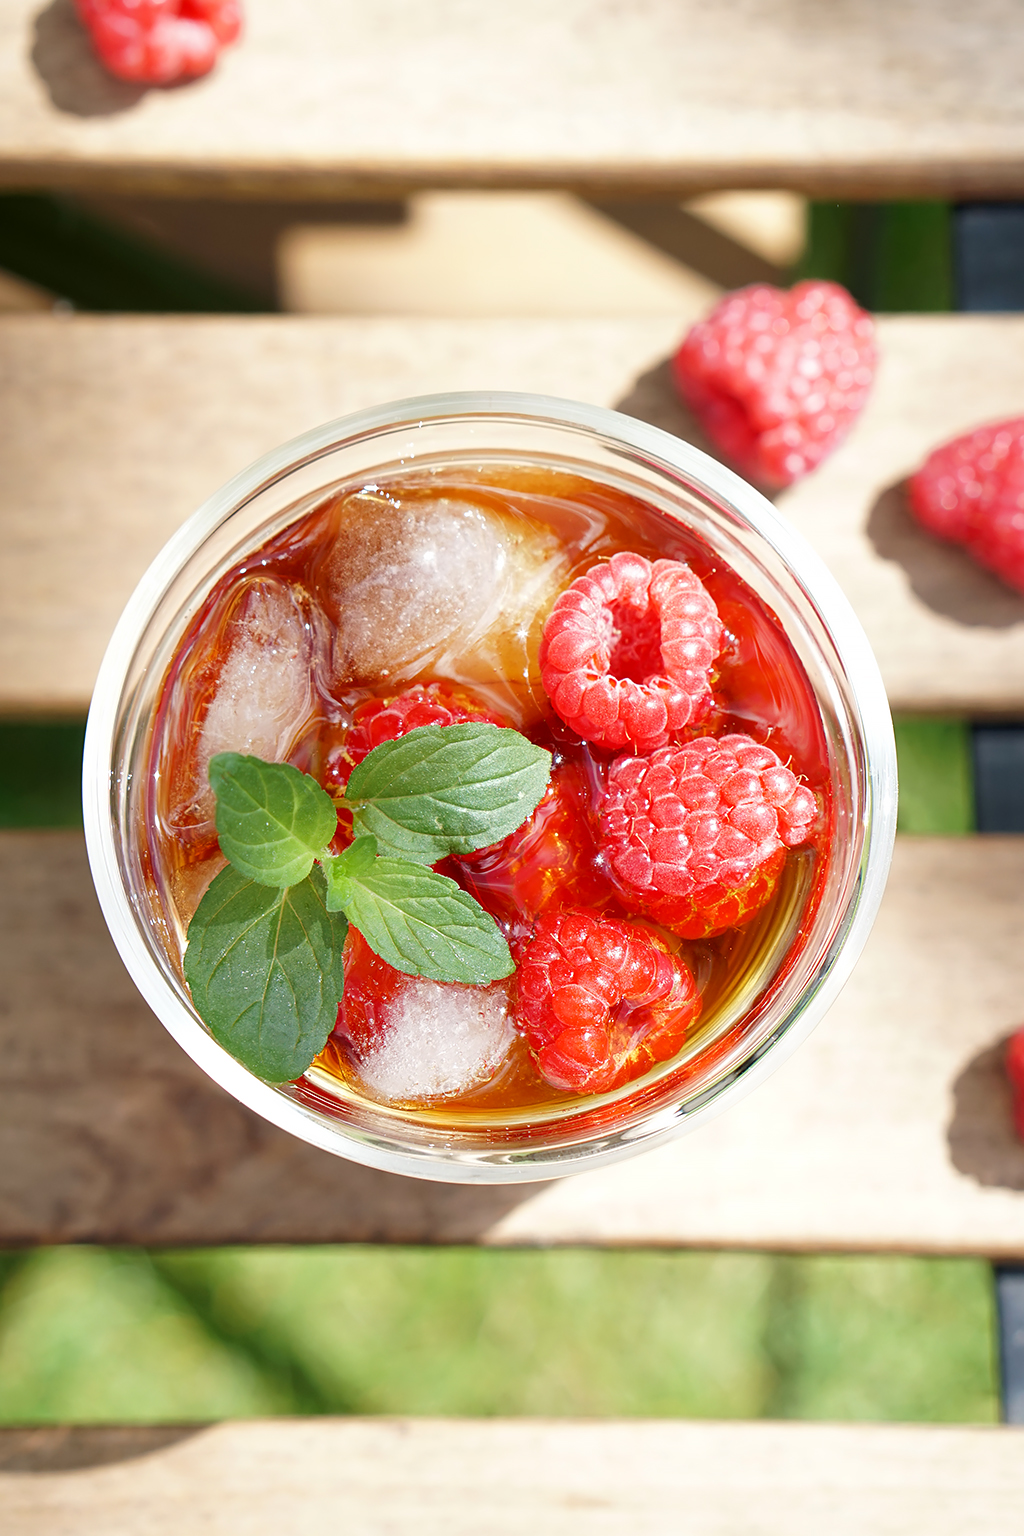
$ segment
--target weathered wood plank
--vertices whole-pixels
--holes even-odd
[[[440,390],[502,387],[611,404],[699,442],[699,434],[674,397],[665,362],[685,327],[681,320],[476,321],[261,318],[176,319],[9,316],[0,320],[0,523],[5,557],[0,567],[0,713],[84,713],[106,640],[133,585],[166,538],[213,489],[261,452],[322,421],[385,400]],[[874,395],[849,441],[817,472],[778,501],[827,560],[855,605],[875,650],[895,708],[1024,714],[1024,602],[954,550],[915,530],[903,509],[897,486],[936,442],[970,425],[1024,408],[1024,317],[941,316],[881,320],[883,360]]]
[[[0,834],[0,1061],[0,1244],[86,1240],[167,1244],[358,1241],[703,1245],[1024,1255],[1024,1146],[1014,1140],[999,1044],[1024,1016],[1024,838],[902,839],[876,931],[850,984],[815,1034],[770,1082],[715,1122],[674,1144],[613,1168],[546,1185],[498,1189],[444,1186],[374,1173],[315,1151],[252,1116],[205,1079],[151,1017],[119,964],[95,906],[80,839],[73,833]]]
[[[513,10],[458,0],[391,0],[368,7],[349,0],[247,0],[247,35],[207,79],[177,90],[145,90],[108,79],[93,59],[68,0],[3,0],[0,10],[0,180],[10,183],[234,191],[293,196],[399,190],[418,185],[563,185],[635,195],[640,190],[684,191],[753,185],[790,185],[826,194],[1008,195],[1024,189],[1024,113],[1021,106],[1023,19],[1013,0],[979,0],[967,10],[955,0],[851,0],[839,7],[750,0],[725,8],[692,0],[641,0],[625,9],[595,0],[520,0]]]
[[[87,1440],[100,1461],[105,1434],[128,1457],[124,1431],[0,1431],[0,1465],[26,1453],[37,1471],[0,1473],[0,1499],[9,1536],[178,1536],[182,1532],[309,1536],[337,1528],[356,1536],[415,1530],[425,1536],[463,1536],[483,1530],[498,1536],[530,1530],[540,1536],[659,1536],[667,1530],[705,1536],[957,1536],[983,1530],[990,1536],[1017,1536],[1024,1513],[1024,1431],[997,1426],[961,1428],[879,1425],[761,1424],[643,1421],[456,1421],[353,1419],[222,1422],[130,1459],[72,1470],[44,1471],[46,1437],[59,1444],[65,1458],[76,1437]]]

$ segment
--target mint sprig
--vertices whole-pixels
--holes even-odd
[[[371,948],[397,970],[443,982],[483,984],[509,975],[514,968],[508,945],[493,918],[455,882],[427,867],[444,856],[490,846],[518,828],[536,808],[549,780],[551,755],[511,730],[482,722],[444,727],[426,726],[374,749],[352,773],[342,805],[352,810],[355,841],[339,855],[328,850],[337,828],[337,806],[315,780],[286,764],[272,764],[234,752],[215,755],[208,770],[217,799],[216,826],[229,866],[214,879],[189,925],[184,968],[194,1005],[214,1037],[251,1071],[270,1082],[300,1077],[328,1041],[343,994],[342,952],[349,924],[357,928]]]

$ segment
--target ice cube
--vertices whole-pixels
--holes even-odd
[[[486,624],[497,592],[503,588],[507,551],[502,532],[478,506],[448,498],[425,501],[409,495],[396,500],[380,492],[365,491],[349,497],[342,512],[343,525],[324,569],[327,611],[338,624],[334,655],[336,675],[347,682],[373,682],[380,678],[404,676],[419,669],[432,654],[465,640]]]
[[[383,1005],[380,1015],[381,1030],[373,1046],[360,1057],[359,1072],[365,1084],[376,1096],[389,1101],[422,1102],[464,1093],[487,1082],[502,1064],[514,1039],[507,987],[503,982],[484,987],[444,984],[417,977],[411,978]]]
[[[398,495],[384,490],[364,490],[348,497],[340,509],[340,531],[321,572],[323,606],[338,628],[334,648],[334,673],[340,684],[402,682],[426,675],[485,683],[526,682],[535,661],[540,629],[568,561],[554,535],[464,497],[415,489]]]
[[[209,761],[220,751],[236,751],[272,761],[285,761],[315,712],[313,676],[318,645],[314,626],[294,592],[281,579],[262,575],[247,582],[212,629],[207,644],[200,647],[184,685],[191,694],[189,715],[195,742],[186,781],[180,788],[185,800],[169,820],[187,823],[212,819],[215,801],[208,780]]]

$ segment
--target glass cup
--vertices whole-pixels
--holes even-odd
[[[423,1178],[462,1183],[540,1180],[607,1164],[692,1129],[744,1095],[786,1059],[833,1002],[861,952],[881,899],[893,845],[896,813],[895,749],[885,691],[864,633],[839,587],[814,552],[764,497],[721,464],[662,430],[605,409],[528,394],[471,393],[423,397],[378,407],[317,428],[266,455],[214,494],[164,547],[136,589],[113,635],[98,677],[86,738],[83,793],[87,846],[97,892],[112,937],[140,992],[169,1032],[210,1077],[261,1116],[317,1146],[365,1165]],[[560,468],[639,497],[669,519],[688,528],[737,573],[777,616],[810,681],[823,727],[834,805],[834,829],[818,901],[809,916],[798,914],[783,947],[706,1039],[626,1087],[559,1108],[489,1117],[392,1108],[354,1095],[331,1096],[310,1083],[271,1085],[255,1077],[213,1039],[193,1008],[171,945],[146,846],[146,773],[152,725],[168,666],[197,611],[225,571],[329,495],[394,473],[500,463]]]

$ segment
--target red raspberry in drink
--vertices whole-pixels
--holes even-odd
[[[387,741],[395,740],[422,726],[433,725],[446,726],[462,722],[481,721],[504,727],[506,720],[462,689],[438,681],[425,685],[417,685],[391,698],[372,698],[358,706],[340,744],[333,746],[327,753],[323,782],[328,790],[343,789],[353,768],[376,747]]]
[[[706,937],[747,922],[772,896],[787,848],[807,842],[818,813],[816,798],[770,749],[745,735],[733,734],[717,739],[704,737],[679,747],[662,749],[648,758],[622,756],[610,766],[607,789],[598,807],[601,845],[608,858],[624,904],[688,938]]]
[[[935,450],[908,483],[911,512],[924,527],[941,539],[960,544],[980,563],[1017,590],[1024,593],[1024,417],[1017,417],[976,429],[945,444]]]
[[[575,580],[558,598],[544,628],[539,659],[542,684],[560,719],[582,738],[605,748],[630,748],[649,753],[707,717],[713,702],[710,674],[722,643],[722,627],[711,597],[687,563],[668,559],[649,560],[638,554],[620,552]]]
[[[787,291],[759,283],[729,294],[691,330],[673,359],[674,382],[711,440],[740,470],[767,487],[784,487],[816,467],[846,436],[863,407],[872,383],[876,362],[873,321],[840,285],[813,279],[799,283]]]
[[[242,18],[239,0],[76,0],[77,10],[90,35],[98,57],[111,74],[125,80],[163,85],[204,75],[212,69],[221,48],[236,41],[241,33]]]
[[[635,924],[611,919],[593,911],[577,909],[542,915],[518,958],[516,1019],[542,1076],[555,1087],[582,1093],[602,1093],[633,1079],[677,1053],[700,1010],[701,1000],[691,970],[650,932]]]

